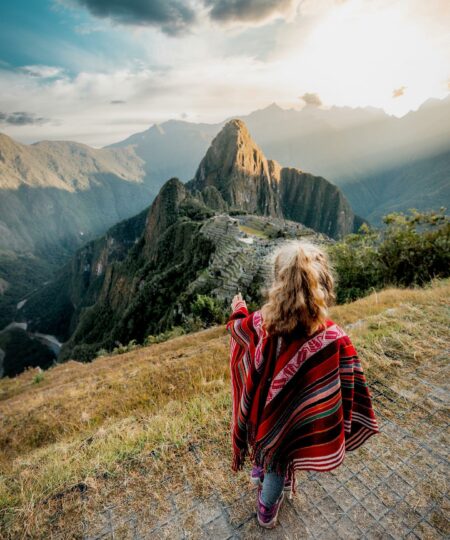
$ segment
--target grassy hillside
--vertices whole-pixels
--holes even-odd
[[[88,365],[71,361],[42,373],[32,369],[13,379],[2,379],[0,385],[0,537],[19,538],[79,537],[81,516],[93,517],[104,504],[122,500],[130,507],[140,507],[144,519],[153,519],[167,510],[167,489],[173,490],[187,478],[198,494],[207,495],[214,482],[225,496],[235,494],[246,483],[246,473],[240,473],[237,480],[230,472],[230,425],[231,405],[228,366],[228,337],[223,326],[136,350],[119,356],[103,357]],[[441,280],[423,289],[387,289],[352,303],[333,308],[331,317],[349,332],[360,355],[369,385],[375,379],[388,382],[412,404],[420,400],[422,405],[427,402],[407,376],[413,368],[425,364],[438,380],[445,361],[442,354],[448,345],[449,311],[450,280]],[[156,500],[156,506],[150,509],[149,499]],[[169,483],[161,483],[169,475]]]

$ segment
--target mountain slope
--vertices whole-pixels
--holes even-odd
[[[46,252],[50,247],[79,245],[84,236],[96,235],[115,223],[141,210],[151,199],[151,190],[146,184],[141,161],[131,149],[111,150],[96,150],[84,145],[68,142],[43,142],[32,145],[21,145],[4,135],[0,135],[0,210],[1,222],[0,249],[15,251]]]
[[[223,126],[225,122],[218,124],[191,123],[184,121],[175,121],[171,120],[159,125],[154,125],[142,132],[134,134],[124,140],[108,146],[107,148],[117,149],[131,147],[137,156],[143,161],[146,174],[150,177],[157,191],[168,178],[175,177],[179,178],[183,181],[189,180],[194,175],[195,170],[210,144],[213,138]]]
[[[422,210],[439,209],[440,206],[450,208],[450,151],[422,159],[414,160],[404,165],[380,171],[376,174],[361,178],[359,182],[344,183],[341,187],[356,212],[367,217],[372,224],[380,224],[383,216],[391,212],[406,211],[411,208]]]
[[[90,360],[100,348],[111,349],[117,342],[126,343],[134,339],[142,342],[148,335],[160,333],[172,327],[188,325],[192,312],[192,305],[198,295],[209,295],[219,302],[228,301],[239,289],[258,301],[260,287],[268,278],[270,271],[266,257],[284,238],[311,237],[320,242],[330,241],[321,231],[338,236],[354,230],[356,220],[350,206],[337,187],[323,179],[292,169],[284,169],[275,162],[268,161],[253,141],[243,121],[231,120],[214,140],[201,163],[193,180],[184,185],[175,177],[164,184],[144,220],[145,212],[139,217],[125,221],[120,228],[80,250],[56,281],[32,296],[20,312],[29,323],[29,329],[54,335],[65,342],[59,360],[75,357]],[[309,227],[310,222],[317,225],[316,231]]]
[[[0,329],[10,321],[15,304],[37,286],[32,273],[42,274],[42,282],[49,279],[55,269],[86,241],[104,232],[110,226],[137,213],[150,203],[154,196],[154,192],[145,175],[142,162],[130,148],[96,150],[85,145],[69,142],[42,142],[31,145],[22,145],[0,133],[0,278],[6,283],[4,292],[0,292]],[[13,264],[25,265],[29,270],[26,275],[11,271]]]
[[[227,510],[217,520],[221,527],[224,514],[234,527],[244,522],[244,526],[230,532],[245,537],[261,537],[254,520],[254,498],[248,491],[248,471],[229,476],[230,452],[231,388],[229,378],[229,338],[223,325],[120,355],[101,357],[89,365],[71,361],[42,373],[32,369],[16,378],[0,380],[0,472],[2,479],[0,486],[0,537],[19,538],[25,530],[30,538],[74,538],[83,529],[89,538],[106,534],[104,508],[113,513],[117,537],[159,535],[173,539],[185,533],[195,536],[216,537],[198,527],[216,515],[215,500],[226,502]],[[331,492],[342,482],[357,498],[367,494],[358,475],[371,484],[392,518],[378,523],[370,519],[364,525],[373,536],[404,535],[403,520],[410,520],[418,536],[448,537],[448,522],[445,515],[446,444],[445,379],[441,376],[449,362],[445,351],[448,340],[450,282],[446,280],[423,289],[387,289],[355,302],[332,308],[330,317],[348,332],[358,351],[383,429],[370,445],[370,469],[365,451],[346,455],[344,468],[336,470],[335,481],[324,486]],[[330,496],[311,504],[308,489],[320,490],[317,477],[299,476],[299,493],[282,512],[283,535],[291,524],[307,538],[310,530],[317,530],[317,505],[324,505],[318,510],[329,511]],[[409,503],[398,504],[398,497],[392,495],[393,481],[397,489],[405,489]],[[357,521],[362,511],[358,502],[351,514]],[[198,507],[186,509],[186,500],[192,501],[193,493]],[[291,502],[303,520],[296,521]],[[187,482],[193,490],[179,492]],[[400,453],[409,459],[407,466],[399,458]],[[323,532],[324,521],[320,519],[319,532]],[[429,516],[420,523],[419,513]],[[335,529],[329,529],[330,537],[336,537]],[[413,479],[414,491],[406,484]],[[151,492],[153,505],[146,503]]]

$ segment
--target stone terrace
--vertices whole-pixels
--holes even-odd
[[[300,238],[310,239],[323,244],[332,241],[325,236],[297,223],[282,219],[254,216],[239,216],[231,217],[226,214],[215,216],[207,221],[202,229],[202,234],[214,242],[216,249],[211,259],[208,269],[191,284],[190,289],[195,290],[208,283],[208,288],[214,296],[226,300],[231,300],[238,290],[245,293],[255,280],[265,284],[271,280],[271,264],[267,256],[279,245],[287,239]],[[242,230],[242,225],[256,234],[247,233]]]
[[[449,474],[448,459],[449,437],[448,394],[448,373],[440,373],[439,378],[430,375],[427,370],[419,368],[410,374],[410,383],[426,391],[427,401],[411,407],[406,397],[380,381],[369,381],[375,411],[380,425],[381,433],[372,437],[356,451],[348,453],[343,464],[329,473],[307,472],[298,475],[298,492],[293,500],[285,500],[279,518],[279,527],[270,531],[261,530],[255,519],[255,492],[250,488],[231,504],[226,504],[218,491],[207,500],[191,499],[189,484],[180,491],[169,495],[172,510],[157,523],[149,524],[142,516],[125,512],[115,507],[106,508],[95,524],[83,523],[83,539],[185,539],[190,538],[219,539],[251,539],[255,538],[280,539],[434,539],[450,537],[449,504],[447,489]]]

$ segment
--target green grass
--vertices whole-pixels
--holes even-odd
[[[266,239],[270,237],[262,231],[245,225],[239,225],[239,229],[243,232],[249,235],[251,235]]]

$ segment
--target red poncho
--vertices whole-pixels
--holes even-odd
[[[230,365],[233,395],[233,416],[232,429],[233,451],[233,471],[242,468],[249,446],[251,460],[266,471],[286,469],[294,491],[295,470],[307,470],[328,471],[342,464],[346,451],[355,450],[379,430],[372,406],[371,397],[357,353],[349,338],[341,328],[330,320],[312,336],[286,341],[266,334],[260,310],[249,314],[244,303],[240,303],[230,317],[227,328],[231,335]]]

